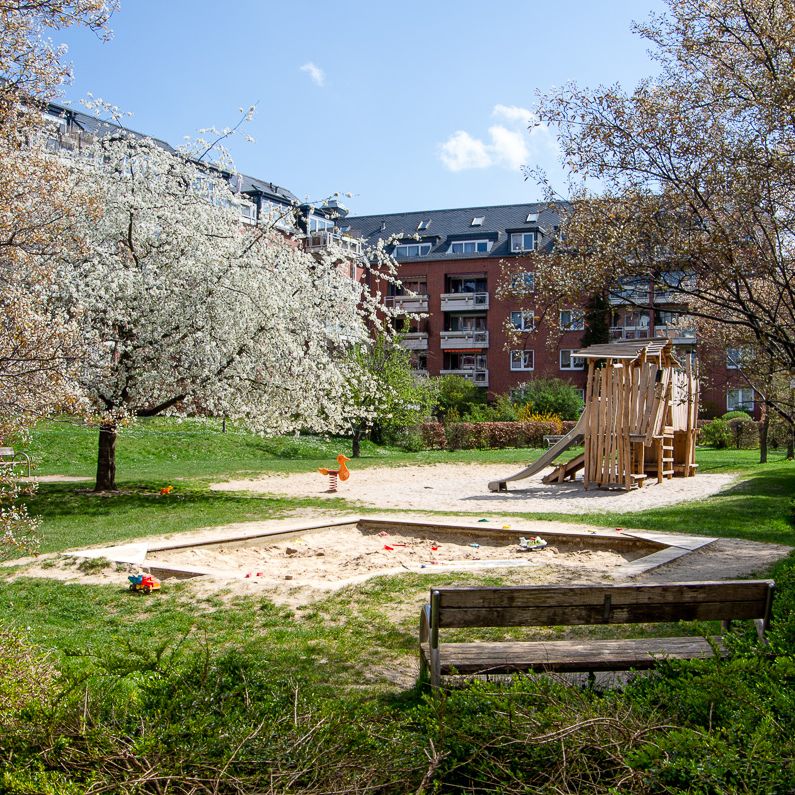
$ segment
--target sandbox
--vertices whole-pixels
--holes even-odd
[[[377,576],[406,573],[431,574],[442,572],[481,572],[492,569],[521,569],[546,568],[621,579],[636,576],[712,543],[713,538],[600,529],[584,530],[547,529],[544,523],[450,522],[405,519],[400,517],[345,517],[335,520],[282,523],[275,527],[227,532],[69,553],[77,557],[104,557],[116,563],[134,564],[164,579],[207,577],[225,580],[250,580],[266,586],[333,590]],[[518,542],[529,535],[538,535],[546,545],[537,549],[523,550]]]

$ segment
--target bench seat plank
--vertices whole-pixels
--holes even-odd
[[[440,674],[506,674],[524,670],[556,672],[621,671],[652,668],[661,659],[704,659],[714,656],[713,645],[703,637],[670,637],[664,638],[541,641],[525,642],[487,642],[439,644]],[[429,662],[430,647],[426,642],[422,647],[422,653]],[[723,648],[719,637],[711,639],[718,649]]]

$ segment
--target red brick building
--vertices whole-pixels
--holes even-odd
[[[433,376],[458,373],[489,391],[490,396],[502,394],[536,377],[557,377],[583,389],[585,371],[573,352],[582,347],[584,316],[582,307],[569,307],[554,317],[539,318],[533,307],[534,276],[525,253],[550,251],[560,221],[555,210],[547,204],[521,204],[351,217],[344,219],[343,231],[374,245],[379,239],[389,243],[387,250],[397,259],[402,287],[380,285],[388,294],[387,302],[408,312],[428,314],[405,333],[403,344],[412,351],[416,368]],[[687,325],[686,305],[675,284],[686,274],[671,274],[670,289],[656,289],[650,284],[627,282],[609,298],[610,339],[640,339],[662,335],[673,339],[680,357],[694,355],[697,341],[695,331]],[[702,356],[703,405],[709,414],[720,414],[738,405],[753,410],[753,395],[745,387],[738,369],[727,364],[725,351]],[[522,301],[499,297],[505,264],[509,264],[514,283],[524,294]]]

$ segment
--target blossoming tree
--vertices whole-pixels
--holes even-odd
[[[368,337],[368,322],[375,322],[377,305],[331,254],[318,259],[302,250],[297,241],[273,229],[246,226],[240,223],[240,202],[219,173],[149,141],[122,132],[96,141],[94,148],[73,161],[88,197],[79,231],[82,255],[59,262],[60,303],[78,319],[86,349],[77,380],[100,425],[96,490],[115,489],[115,444],[118,425],[133,417],[204,412],[240,420],[259,431],[284,432],[302,428],[334,432],[349,428],[354,407],[350,397],[370,376],[349,355],[350,346]]]

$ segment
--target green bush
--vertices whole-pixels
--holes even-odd
[[[442,418],[459,418],[467,414],[473,406],[485,404],[486,400],[485,390],[478,387],[471,381],[462,376],[454,375],[448,375],[437,379],[436,388],[438,389],[437,400],[438,410]]]
[[[720,449],[724,449],[730,446],[733,440],[733,434],[728,422],[722,419],[715,419],[704,425],[699,431],[698,440],[700,444]]]
[[[747,412],[739,410],[735,410],[724,413],[720,418],[726,421],[737,419],[744,420],[752,420],[752,418]]]
[[[578,390],[566,382],[556,378],[543,379],[539,378],[527,382],[511,392],[511,402],[518,406],[530,405],[529,411],[535,414],[554,414],[564,420],[577,420],[585,406]]]

